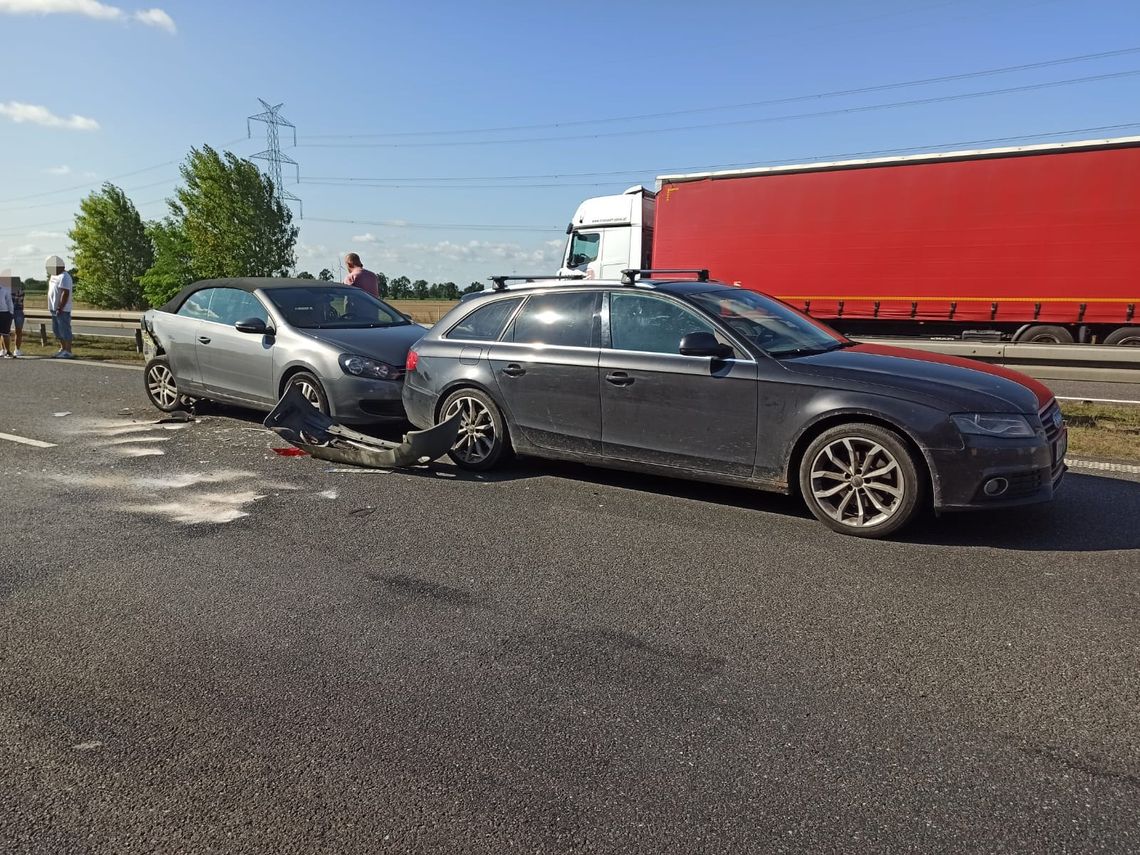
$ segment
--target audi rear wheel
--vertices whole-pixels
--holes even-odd
[[[456,465],[462,468],[475,471],[485,471],[493,468],[509,455],[511,451],[505,423],[501,411],[491,398],[480,390],[468,388],[456,391],[446,399],[440,410],[440,423],[458,413],[461,417],[458,436],[448,455]]]

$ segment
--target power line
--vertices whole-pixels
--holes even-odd
[[[1031,70],[1140,53],[1140,46],[1122,49],[950,75],[818,93],[734,104],[694,108],[624,116],[550,123],[453,130],[411,131],[362,134],[322,134],[305,136],[302,140],[317,139],[369,139],[489,133],[526,130],[554,129],[589,125],[654,119],[760,107],[880,92]]]
[[[54,190],[40,192],[23,196],[0,200],[0,204],[7,204],[20,201],[95,187],[110,182],[133,176],[157,169],[181,163],[181,160],[171,160],[129,172],[96,180],[92,182]],[[226,148],[248,138],[237,138],[218,145],[218,148]]]
[[[33,205],[21,205],[8,208],[0,208],[0,213],[48,208],[74,204],[73,200],[69,199],[64,200],[40,203]],[[174,183],[178,181],[178,178],[167,178],[162,180],[129,188],[119,188],[126,192],[131,192]]]
[[[460,229],[476,231],[503,231],[550,232],[564,233],[565,228],[523,226],[525,225],[479,224],[413,223],[400,220],[374,221],[368,221],[349,219],[310,217],[306,221],[340,224],[379,226],[395,228],[422,229]]]
[[[1126,71],[990,90],[933,97],[804,113],[660,128],[644,128],[579,135],[516,138],[496,140],[414,143],[334,143],[302,144],[307,147],[332,148],[412,148],[477,146],[564,141],[666,133],[680,131],[773,123],[777,122],[902,108],[1039,90],[1060,86],[1124,78],[1140,75],[1140,68]]]
[[[1120,131],[1140,128],[1139,122],[1042,132],[1038,133],[892,148],[800,157],[788,157],[777,160],[736,162],[664,168],[654,167],[592,172],[475,176],[364,177],[360,176],[318,176],[302,179],[302,183],[368,187],[370,182],[431,181],[447,182],[456,181],[505,181],[518,180],[634,176],[710,171],[804,162],[842,160],[929,150],[952,150],[964,147],[1062,137],[1077,134],[1087,134]],[[502,187],[577,186],[590,186],[585,184],[530,185],[525,184],[509,184]],[[405,189],[421,185],[374,184],[377,189],[398,188]],[[497,185],[471,185],[473,189]]]

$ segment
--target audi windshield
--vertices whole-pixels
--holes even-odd
[[[687,299],[704,309],[737,334],[773,357],[799,356],[825,352],[848,346],[851,342],[782,303],[752,291],[720,288],[714,290],[688,294]]]

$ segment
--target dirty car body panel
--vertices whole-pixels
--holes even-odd
[[[194,398],[205,398],[271,411],[296,373],[306,372],[319,380],[331,416],[342,423],[402,422],[405,417],[401,396],[406,352],[426,331],[387,305],[350,286],[307,280],[249,278],[209,280],[193,283],[161,308],[147,311],[142,321],[149,348],[167,357],[181,393]],[[242,331],[236,325],[253,320],[265,325],[265,333]]]
[[[436,423],[441,402],[456,389],[473,386],[489,394],[501,408],[515,451],[536,456],[576,460],[595,465],[787,492],[796,490],[798,460],[812,440],[831,426],[851,422],[879,424],[898,435],[922,465],[936,510],[992,508],[1051,500],[1064,472],[1065,433],[1055,399],[1043,384],[1009,369],[924,352],[855,343],[778,301],[748,291],[749,299],[820,328],[820,334],[802,347],[777,351],[773,344],[717,311],[717,305],[741,290],[705,281],[639,281],[634,285],[590,281],[560,286],[557,290],[600,293],[598,383],[600,445],[568,441],[581,425],[574,425],[561,445],[544,435],[558,430],[561,390],[556,375],[525,398],[504,394],[504,368],[526,372],[557,357],[557,350],[531,344],[541,356],[516,351],[505,361],[499,348],[510,339],[512,321],[482,330],[475,314],[501,301],[514,301],[515,316],[526,311],[526,300],[549,299],[550,287],[489,293],[456,306],[415,347],[415,369],[407,375],[402,395],[410,420],[421,428]],[[978,436],[963,432],[951,417],[961,414],[1008,414],[1025,420],[1032,435],[1013,437]],[[686,329],[709,329],[732,355],[719,358],[680,355],[677,342]],[[1009,478],[1011,487],[1002,497],[982,495],[981,485],[996,474]],[[632,306],[621,319],[613,310],[621,300]]]

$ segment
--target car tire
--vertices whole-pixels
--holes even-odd
[[[1074,343],[1073,335],[1064,327],[1052,325],[1036,325],[1028,328],[1015,339],[1016,343],[1065,344],[1070,344]]]
[[[879,425],[864,423],[851,423],[837,426],[824,431],[808,446],[800,462],[799,473],[800,492],[808,508],[817,519],[833,531],[864,538],[882,538],[897,532],[910,522],[919,510],[925,495],[925,485],[919,466],[907,445],[896,433]]]
[[[473,471],[488,471],[511,457],[512,451],[505,420],[500,409],[490,396],[478,389],[466,388],[455,391],[447,397],[439,409],[437,424],[444,421],[456,412],[463,412],[457,440],[448,455],[458,467]]]
[[[325,415],[330,415],[330,410],[327,396],[319,380],[309,372],[302,371],[290,376],[287,382],[286,391],[290,388],[298,388],[303,396],[316,408]]]
[[[163,412],[168,413],[186,409],[193,404],[193,399],[181,394],[167,357],[157,356],[148,361],[144,369],[144,383],[148,397],[154,407]]]

